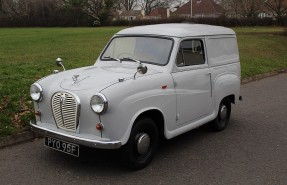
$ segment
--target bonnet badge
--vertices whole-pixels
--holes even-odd
[[[65,94],[61,94],[60,97],[60,104],[64,104],[65,100],[66,99]]]
[[[79,75],[74,75],[72,78],[75,84],[77,82]]]

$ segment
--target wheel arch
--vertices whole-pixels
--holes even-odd
[[[230,95],[226,95],[216,99],[216,101],[214,113],[217,113],[219,109],[220,104],[224,99],[228,98],[232,104],[235,104],[235,95],[233,94],[228,94]],[[213,115],[216,116],[216,114]]]
[[[150,109],[140,113],[136,118],[131,126],[130,132],[128,137],[128,141],[125,144],[121,149],[124,162],[130,168],[134,170],[142,169],[151,162],[159,143],[159,136],[163,125],[163,116],[159,110],[155,109]],[[145,139],[142,138],[147,138]]]
[[[151,110],[147,110],[138,115],[133,124],[133,125],[139,120],[145,117],[151,118],[155,123],[158,129],[158,130],[160,137],[164,137],[165,136],[164,131],[164,116],[162,112],[160,110],[156,109],[149,109]]]
[[[149,107],[151,108],[148,108],[138,111],[131,120],[129,126],[125,135],[122,140],[122,144],[125,145],[130,137],[131,131],[133,127],[137,121],[144,117],[148,117],[152,119],[155,123],[158,129],[158,130],[160,137],[165,137],[165,120],[164,115],[160,109],[153,107]]]
[[[231,103],[235,104],[235,96],[236,95],[233,94],[229,95],[223,98],[223,99],[228,98],[229,98]]]

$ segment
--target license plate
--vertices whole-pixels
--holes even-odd
[[[49,147],[51,148],[74,156],[79,157],[79,145],[71,143],[57,139],[45,136],[45,146]]]

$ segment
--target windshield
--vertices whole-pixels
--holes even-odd
[[[166,65],[168,62],[172,47],[173,43],[171,39],[166,38],[150,37],[115,37],[110,43],[106,49],[101,57],[101,60],[111,60],[128,58],[138,60],[145,63],[150,63],[158,65]]]

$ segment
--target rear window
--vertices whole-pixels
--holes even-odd
[[[239,56],[238,51],[236,38],[234,37],[225,37],[223,38],[209,38],[207,41],[207,45],[209,46],[208,53],[208,60],[210,65],[212,66],[221,65],[227,63],[235,62],[239,60]]]

